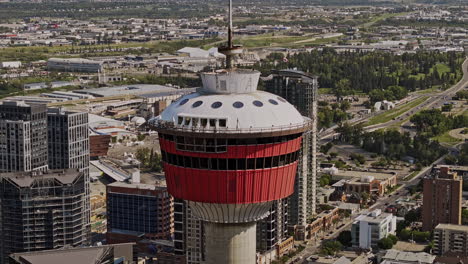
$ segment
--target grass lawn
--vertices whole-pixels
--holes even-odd
[[[369,27],[376,23],[377,22],[390,18],[394,17],[411,13],[412,12],[403,12],[399,13],[384,13],[384,14],[373,17],[366,23],[363,24],[362,27]]]
[[[319,88],[318,90],[318,94],[330,94],[332,90],[331,88]]]
[[[246,37],[242,38],[235,41],[236,44],[241,44],[243,47],[248,48],[271,47],[271,46],[292,47],[302,47],[306,45],[317,44],[322,44],[334,42],[341,37],[322,38],[321,39],[319,35],[315,40],[313,36],[294,36],[278,35],[274,36],[268,35],[260,35],[262,36]],[[311,42],[306,40],[311,39]],[[295,42],[302,41],[299,43]]]
[[[461,142],[463,140],[455,138],[449,135],[449,131],[448,131],[444,133],[443,134],[432,138],[433,140],[437,140],[440,143],[444,143],[448,145],[455,145]]]
[[[367,126],[384,123],[389,121],[396,117],[397,117],[409,110],[417,106],[427,100],[428,98],[429,97],[425,96],[418,99],[417,99],[405,104],[391,110],[383,112],[383,113],[373,117],[364,125]]]
[[[417,170],[415,171],[414,171],[410,174],[403,179],[407,181],[408,181],[414,178],[420,171],[421,170]]]
[[[438,64],[437,64],[432,68],[430,72],[434,72],[432,71],[437,70],[441,76],[444,73],[450,72],[450,68],[446,64],[442,64],[440,63]]]
[[[442,87],[440,85],[436,85],[431,88],[417,91],[418,94],[425,94],[437,92],[441,92],[440,91],[439,89]]]
[[[423,73],[419,73],[416,75],[410,75],[410,77],[412,77],[416,79],[416,80],[420,80],[424,78],[425,76],[425,74]]]

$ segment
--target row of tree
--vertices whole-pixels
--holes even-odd
[[[458,115],[454,116],[450,115],[448,116],[442,113],[442,111],[438,109],[431,109],[429,110],[424,110],[415,115],[411,117],[410,121],[415,125],[417,130],[420,134],[425,136],[432,137],[440,135],[450,130],[459,128],[468,127],[468,116],[464,115]]]
[[[137,150],[135,157],[141,162],[141,167],[142,167],[152,172],[161,172],[163,168],[161,155],[154,151],[154,149],[150,149],[146,147],[145,147],[137,149]]]
[[[373,91],[371,99],[375,101],[384,99],[391,100],[397,100],[405,97],[407,93],[415,90],[431,88],[436,85],[444,86],[455,83],[462,75],[460,69],[465,54],[453,52],[442,53],[434,51],[419,51],[415,53],[405,53],[401,55],[378,51],[372,52],[345,52],[339,53],[335,50],[330,48],[323,48],[323,50],[314,50],[286,56],[288,60],[283,60],[283,54],[271,54],[266,60],[256,64],[255,68],[268,75],[272,69],[297,68],[319,76],[319,83],[321,87],[331,88],[333,93],[338,97],[352,94],[358,92],[369,94]]]

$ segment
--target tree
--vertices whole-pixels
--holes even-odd
[[[135,157],[141,162],[142,167],[154,172],[161,172],[162,170],[162,160],[161,155],[155,152],[154,149],[150,149],[146,147],[137,149]]]
[[[331,175],[327,174],[325,174],[320,177],[320,187],[323,187],[329,185],[331,181]]]
[[[447,104],[445,105],[444,105],[441,107],[441,111],[444,112],[448,112],[452,111],[453,107],[453,105],[451,104]]]
[[[365,204],[367,204],[369,200],[370,196],[369,193],[365,192],[361,192],[362,203]]]
[[[394,245],[398,242],[398,238],[394,235],[392,234],[390,234],[386,237],[390,239],[391,239]]]
[[[383,238],[378,241],[378,247],[381,249],[388,250],[386,249],[391,249],[393,246],[394,245],[393,240],[387,237]]]
[[[333,143],[331,142],[326,143],[328,144],[322,145],[320,147],[320,152],[325,153],[323,154],[327,154],[329,150],[333,147]]]
[[[339,101],[342,97],[348,95],[352,93],[350,80],[345,78],[340,80],[339,80],[337,84],[336,83],[336,88],[334,91],[335,95]]]
[[[468,211],[467,209],[463,209],[462,212],[462,222],[463,224],[467,224],[468,222]]]
[[[414,241],[422,243],[425,242],[429,241],[430,237],[430,232],[427,232],[413,231],[412,234]]]
[[[364,164],[366,160],[364,156],[360,154],[354,153],[350,155],[350,158],[359,164]]]
[[[408,229],[405,228],[403,229],[398,233],[398,237],[402,240],[405,241],[409,241],[407,240],[411,239],[412,232]]]
[[[351,246],[352,238],[351,231],[347,230],[346,230],[344,231],[343,231],[338,235],[337,240],[343,245],[347,247],[349,247]]]
[[[341,251],[343,246],[339,241],[333,240],[329,240],[322,243],[321,250],[320,249],[321,254],[328,255],[335,255],[340,251]]]

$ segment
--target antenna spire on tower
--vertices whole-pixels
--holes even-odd
[[[232,61],[234,56],[243,52],[241,46],[235,46],[233,43],[233,13],[232,0],[229,0],[228,11],[228,41],[227,46],[224,46],[219,48],[219,52],[225,55],[226,57],[226,69],[231,69],[232,67]]]

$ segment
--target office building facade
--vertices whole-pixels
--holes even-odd
[[[83,172],[73,169],[66,170],[53,170],[46,172],[39,171],[6,173],[0,174],[0,200],[1,204],[0,229],[1,236],[0,243],[0,263],[4,264],[9,263],[9,255],[13,253],[36,251],[60,248],[67,246],[79,246],[86,243],[88,233],[86,212],[84,208],[85,198],[85,184]]]
[[[448,224],[461,225],[461,214],[462,192],[463,182],[462,178],[458,176],[456,172],[451,172],[449,167],[442,167],[439,171],[423,179],[423,205],[422,209],[423,231],[431,231],[439,224]]]
[[[134,183],[115,182],[107,186],[107,239],[108,243],[134,242],[132,237],[136,234],[140,234],[141,238],[154,239],[172,240],[173,230],[173,199],[168,193],[166,187],[160,187],[148,184]],[[131,241],[121,241],[126,239],[125,236]]]

